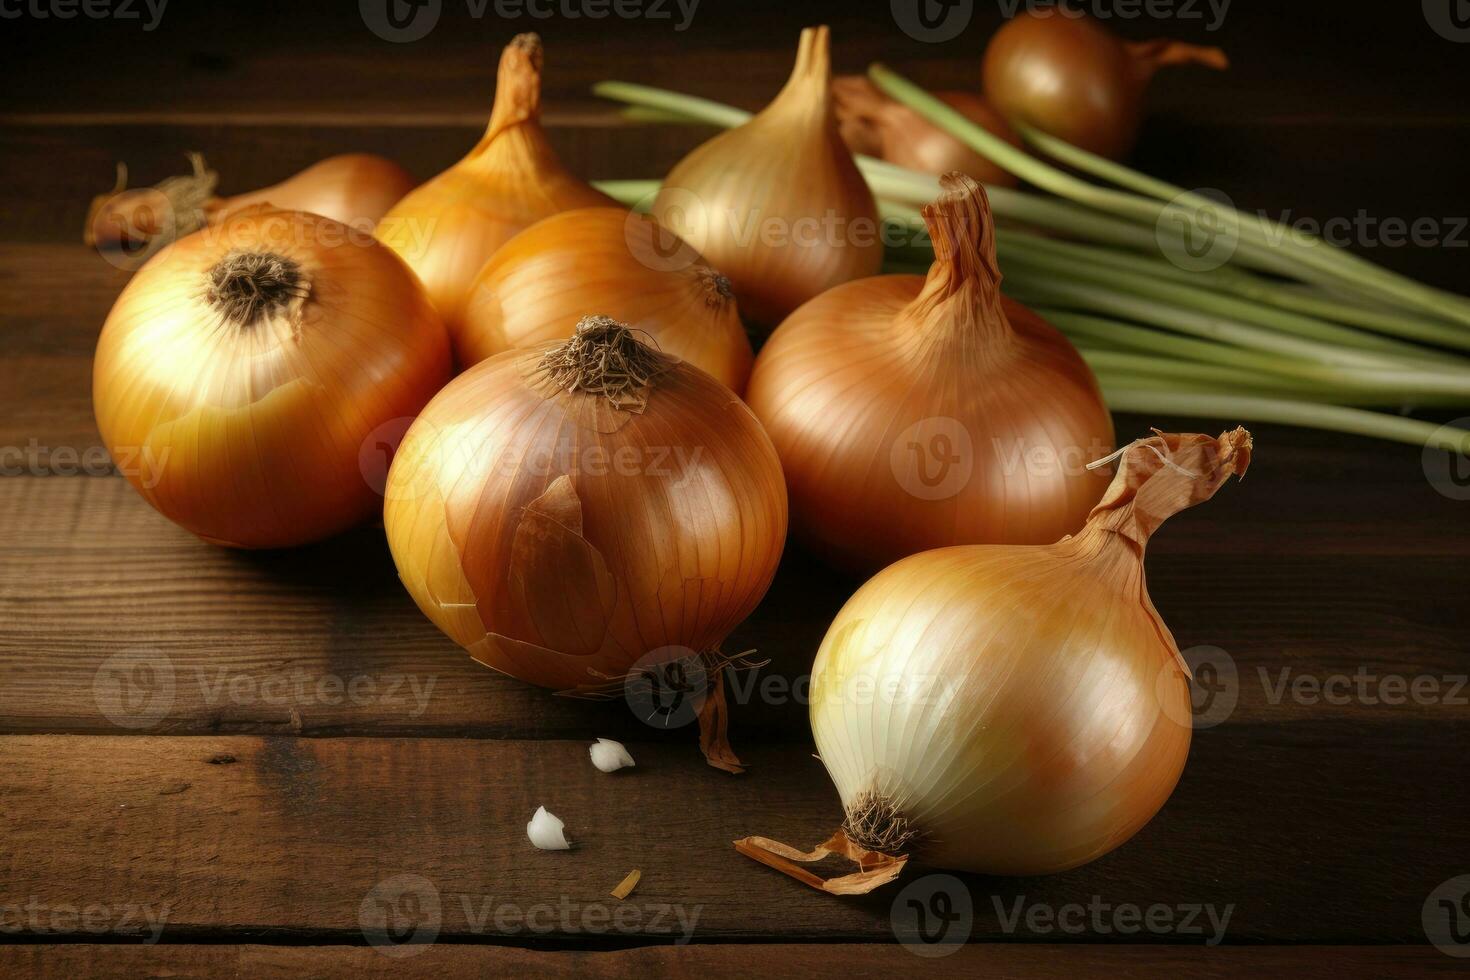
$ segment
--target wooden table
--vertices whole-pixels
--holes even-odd
[[[27,37],[3,117],[0,253],[0,500],[0,940],[0,968],[12,975],[441,975],[492,971],[606,975],[810,974],[889,975],[925,969],[1004,975],[1448,972],[1465,964],[1428,945],[1421,913],[1436,886],[1470,871],[1468,785],[1470,504],[1436,491],[1415,448],[1256,424],[1257,463],[1246,481],[1166,527],[1148,556],[1151,593],[1182,644],[1221,647],[1236,668],[1233,711],[1198,735],[1176,794],[1135,840],[1087,868],[1035,880],[959,876],[973,910],[970,944],[946,959],[924,960],[894,940],[895,889],[856,900],[824,897],[735,854],[729,841],[750,832],[815,844],[836,822],[838,801],[813,752],[800,696],[736,698],[732,736],[751,770],[735,778],[703,765],[690,731],[655,732],[619,702],[592,704],[555,698],[476,665],[420,616],[396,579],[379,527],[298,551],[247,555],[204,545],[155,514],[102,460],[89,400],[90,360],[100,323],[127,277],[77,242],[86,204],[125,159],[139,184],[179,171],[183,149],[206,150],[228,193],[270,183],[333,151],[381,151],[426,177],[456,158],[483,125],[497,49],[514,30],[538,28],[548,37],[548,127],[569,165],[591,177],[657,176],[706,133],[625,125],[586,95],[589,82],[607,76],[674,85],[754,108],[781,82],[798,25],[778,4],[707,4],[686,33],[656,22],[474,21],[450,3],[436,32],[417,44],[385,45],[351,11],[170,6],[155,32],[124,21],[28,19],[6,25]],[[1370,19],[1324,4],[1250,4],[1211,37],[1196,23],[1118,25],[1133,37],[1165,32],[1225,44],[1238,63],[1227,77],[1170,75],[1138,162],[1186,186],[1221,187],[1240,204],[1309,216],[1438,217],[1463,213],[1464,48],[1432,33],[1415,3]],[[731,642],[772,659],[759,678],[797,692],[828,619],[855,586],[792,551],[765,605]],[[829,5],[842,71],[881,56],[935,88],[965,84],[995,15],[980,11],[962,41],[925,45],[898,34],[885,14]],[[1076,930],[1013,910],[1160,906],[1174,915],[1170,927],[1122,934],[1111,911]],[[1449,287],[1465,288],[1462,249],[1359,248],[1387,264]],[[567,854],[531,850],[523,826],[540,803],[562,816],[579,847]],[[392,906],[421,945],[376,950],[363,931],[365,910]],[[587,765],[586,744],[598,735],[626,741],[639,767],[609,778]],[[1119,432],[1213,430],[1238,420],[1118,417]],[[1230,914],[1220,946],[1181,922],[1193,906]],[[1380,696],[1419,677],[1439,686],[1436,698],[1397,705]],[[634,867],[643,881],[624,903],[607,893]]]

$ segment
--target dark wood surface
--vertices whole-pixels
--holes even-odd
[[[891,893],[843,900],[814,893],[735,854],[728,842],[750,832],[815,844],[837,820],[836,796],[814,758],[800,696],[760,697],[759,681],[797,691],[829,618],[855,586],[792,549],[768,600],[731,641],[772,659],[734,706],[732,736],[751,768],[734,778],[702,765],[690,731],[656,732],[617,702],[594,704],[553,697],[477,666],[421,617],[396,580],[380,529],[369,527],[294,553],[240,554],[204,545],[159,517],[101,461],[90,402],[90,358],[103,317],[127,277],[78,243],[84,208],[123,158],[141,183],[178,171],[184,149],[207,151],[229,193],[272,182],[331,152],[382,151],[425,177],[452,161],[480,129],[498,47],[514,30],[540,28],[550,44],[548,123],[565,160],[588,177],[656,176],[703,136],[699,129],[627,126],[586,94],[604,76],[667,84],[754,108],[781,82],[799,18],[777,4],[704,1],[688,33],[653,24],[469,20],[450,2],[439,29],[420,44],[384,45],[350,11],[295,4],[237,9],[173,0],[157,32],[81,20],[16,23],[28,42],[9,74],[14,94],[0,118],[0,444],[8,454],[0,494],[0,930],[0,970],[17,975],[433,975],[511,972],[561,975],[896,974],[931,968],[980,975],[1445,973],[1461,963],[1426,945],[1421,906],[1440,882],[1469,872],[1470,689],[1428,705],[1275,696],[1281,678],[1434,677],[1445,694],[1470,670],[1470,506],[1435,491],[1414,448],[1256,424],[1257,461],[1247,480],[1171,523],[1150,547],[1150,592],[1184,647],[1209,643],[1230,653],[1241,679],[1234,713],[1196,737],[1182,785],[1139,837],[1094,865],[1045,879],[960,878],[974,901],[973,945],[944,960],[922,961],[894,943]],[[1236,2],[1218,36],[1179,22],[1119,24],[1131,36],[1168,33],[1226,45],[1237,63],[1229,77],[1182,72],[1161,88],[1138,162],[1179,184],[1223,188],[1240,204],[1310,216],[1451,217],[1464,211],[1465,47],[1435,36],[1414,3],[1365,14],[1329,4]],[[884,10],[829,5],[841,69],[881,56],[931,86],[962,85],[996,14],[984,3],[961,41],[925,46],[896,33]],[[1001,913],[1018,900],[1052,908],[1091,902],[1232,907],[1223,945],[1205,948],[1199,935],[1006,930]],[[420,874],[442,900],[439,942],[419,956],[394,960],[366,946],[360,911],[383,881]],[[486,906],[613,908],[608,891],[635,866],[644,878],[626,906],[696,917],[688,945],[676,927],[497,929],[476,919]],[[120,726],[104,678],[140,662],[161,669],[168,697],[144,726]],[[1364,246],[1364,254],[1446,287],[1464,290],[1467,250]],[[542,854],[525,844],[524,823],[539,803],[564,817],[577,850]],[[584,745],[597,735],[626,740],[640,767],[608,778],[586,766]],[[1217,428],[1237,421],[1118,417],[1119,434]],[[106,910],[105,930],[64,929],[27,908]],[[168,911],[159,946],[119,922],[126,908]]]

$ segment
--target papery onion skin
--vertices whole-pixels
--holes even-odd
[[[134,256],[151,254],[164,245],[207,224],[214,224],[245,208],[266,203],[277,209],[313,213],[369,231],[396,202],[414,188],[416,180],[396,162],[375,154],[353,153],[328,157],[274,185],[228,197],[214,196],[218,175],[206,167],[200,154],[190,154],[194,174],[164,181],[156,187],[125,190],[100,197],[93,204],[84,233],[84,243],[106,249],[125,248]]]
[[[473,283],[456,340],[458,362],[468,366],[504,351],[570,337],[581,314],[596,309],[647,334],[662,349],[704,370],[737,393],[743,393],[754,357],[727,280],[688,246],[650,217],[614,208],[590,208],[564,212],[542,220],[514,237],[492,256]]]
[[[548,387],[537,370],[545,355],[566,345],[555,343],[500,354],[469,369],[437,395],[408,431],[389,474],[383,523],[400,577],[422,611],[478,661],[521,679],[559,691],[620,681],[633,668],[712,650],[753,610],[768,588],[783,548],[787,518],[785,489],[776,453],[753,415],[732,392],[704,372],[672,357],[650,387],[643,410],[616,409],[603,395]]]
[[[963,543],[1043,544],[1078,530],[1108,483],[1085,465],[1112,450],[1113,426],[1096,381],[1080,356],[1061,334],[1026,308],[998,294],[999,272],[981,272],[972,254],[965,273],[941,255],[927,279],[908,275],[879,276],[839,286],[801,307],[774,333],[757,358],[746,397],[780,452],[790,491],[794,531],[811,549],[843,569],[867,573],[914,552]],[[960,175],[949,176],[946,187],[965,187],[940,204],[941,222],[971,226],[964,234],[991,234],[989,213],[967,214],[965,200],[983,201],[983,190]],[[949,248],[930,211],[925,209],[939,252]],[[977,305],[980,292],[992,293],[996,308]],[[986,239],[990,269],[994,269],[993,240]]]
[[[1178,482],[1201,481],[1180,500],[1180,487],[1129,488],[1125,498],[1106,497],[1081,535],[1045,547],[967,546],[926,552],[895,563],[865,584],[843,608],[828,631],[813,666],[811,720],[817,748],[851,818],[878,798],[910,836],[903,849],[931,866],[990,874],[1025,875],[1059,872],[1092,861],[1128,840],[1163,806],[1181,776],[1191,737],[1191,703],[1184,661],[1144,588],[1143,556],[1146,539],[1168,513],[1208,498],[1229,474],[1244,474],[1251,452],[1249,434],[1240,429],[1220,437],[1158,435],[1130,446],[1124,465]],[[1191,474],[1162,471],[1165,455]]]
[[[788,83],[767,107],[743,125],[719,134],[693,151],[670,171],[653,205],[652,214],[691,245],[731,281],[743,315],[769,329],[805,301],[838,284],[878,272],[884,249],[877,205],[839,133],[831,105],[829,29],[818,27],[803,30],[796,64]]]
[[[382,426],[414,416],[450,375],[449,343],[442,322],[401,260],[366,234],[317,215],[255,207],[173,243],[142,267],[118,298],[100,335],[94,366],[93,400],[99,429],[119,469],[152,506],[175,523],[212,542],[244,548],[275,548],[309,543],[360,523],[380,507],[379,489],[371,486],[363,464],[392,448],[373,445]],[[246,323],[232,321],[209,297],[212,272],[239,255],[278,257],[294,264],[300,279],[280,307]]]
[[[1050,11],[1023,11],[998,30],[987,47],[982,68],[984,97],[1009,119],[1032,125],[1073,145],[1111,159],[1124,159],[1136,142],[1143,116],[1147,87],[1160,67],[1195,63],[1223,71],[1229,62],[1220,50],[1161,39],[1134,43],[1122,41],[1091,16]]]
[[[873,156],[903,167],[938,176],[953,171],[962,172],[988,185],[1010,187],[1019,185],[1019,179],[897,101],[884,94],[865,76],[844,76],[834,80],[833,89],[836,113],[843,139],[853,153]],[[998,112],[979,96],[965,91],[933,92],[937,98],[993,134],[1020,148],[1021,139]]]
[[[485,135],[464,158],[408,195],[386,214],[376,230],[379,238],[398,252],[418,275],[453,335],[458,331],[462,305],[473,280],[490,256],[513,236],[546,216],[576,208],[616,205],[614,201],[567,171],[556,155],[539,124],[542,53],[540,38],[533,33],[515,37],[503,52],[499,68],[494,107]]]

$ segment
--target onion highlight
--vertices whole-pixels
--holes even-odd
[[[991,38],[982,64],[984,96],[1009,119],[1032,126],[1073,145],[1111,159],[1123,159],[1134,146],[1143,116],[1146,91],[1156,72],[1165,66],[1195,64],[1223,71],[1229,62],[1222,50],[1163,39],[1140,42],[1123,42],[1095,19],[1079,13],[1055,10],[1020,12]]]
[[[1097,383],[1081,357],[1062,335],[1020,304],[1002,296],[988,199],[982,187],[961,173],[944,177],[945,196],[924,211],[937,256],[928,276],[884,275],[839,286],[801,307],[775,332],[758,357],[746,398],[776,444],[787,476],[797,533],[815,550],[843,567],[868,572],[911,553],[958,543],[1048,543],[1079,529],[1107,482],[1085,464],[1112,451],[1113,429]]]
[[[838,284],[879,271],[884,253],[876,203],[839,133],[832,109],[829,34],[825,26],[803,29],[793,74],[773,102],[747,122],[718,135],[695,150],[671,170],[653,204],[652,214],[691,245],[731,280],[742,312],[762,326],[772,326],[805,301]]]
[[[746,838],[735,845],[750,856],[829,892],[864,892],[897,876],[910,855],[928,865],[987,874],[1027,875],[1059,872],[1094,860],[1125,842],[1163,806],[1182,772],[1190,744],[1192,719],[1187,664],[1144,587],[1143,556],[1149,537],[1170,515],[1209,498],[1231,475],[1244,476],[1253,450],[1248,432],[1240,428],[1220,436],[1157,434],[1123,449],[1118,474],[1080,534],[1046,546],[967,546],[925,552],[890,566],[863,586],[838,613],[812,667],[811,720],[816,746],[844,804],[845,824],[824,849],[865,856],[862,872],[825,882],[800,866],[811,858],[764,838]]]
[[[545,217],[568,209],[614,205],[613,201],[565,170],[539,126],[543,50],[537,34],[520,34],[507,45],[500,60],[493,111],[485,135],[464,158],[405,197],[383,217],[376,235],[401,255],[420,278],[453,336],[458,334],[462,305],[474,278],[493,253],[514,235]]]
[[[381,503],[364,465],[392,447],[383,427],[414,415],[450,376],[449,342],[441,321],[406,266],[371,236],[321,216],[256,206],[173,243],[137,272],[115,304],[101,333],[95,358],[93,396],[99,429],[119,469],[157,511],[208,541],[245,548],[283,547],[317,540],[365,520]]]
[[[389,472],[384,523],[399,575],[423,612],[479,662],[534,684],[583,694],[622,688],[630,676],[677,660],[714,657],[720,642],[753,610],[769,586],[783,548],[787,518],[785,489],[776,453],[758,422],[736,395],[702,371],[642,344],[626,326],[604,317],[586,317],[571,340],[498,355],[466,371],[437,395],[409,430]],[[723,740],[724,701],[718,668],[699,711],[708,758],[720,767],[740,771]]]
[[[692,248],[647,216],[612,208],[585,208],[548,217],[512,238],[486,263],[471,288],[456,343],[459,362],[467,366],[507,350],[570,338],[582,313],[597,309],[647,335],[662,349],[706,371],[735,392],[742,393],[754,358],[727,279],[707,264]]]

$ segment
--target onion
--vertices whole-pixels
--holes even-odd
[[[662,349],[703,369],[737,393],[744,391],[753,356],[727,280],[702,260],[696,252],[649,217],[614,208],[586,208],[551,216],[514,237],[489,260],[472,285],[457,340],[458,361],[466,366],[509,349],[569,338],[581,313],[596,309],[647,334]]]
[[[568,172],[559,161],[539,125],[543,49],[537,34],[520,34],[509,43],[501,56],[493,111],[485,135],[464,158],[405,197],[381,220],[377,236],[400,254],[417,273],[453,335],[457,335],[461,308],[471,283],[488,258],[511,237],[544,217],[573,208],[613,205],[613,201]]]
[[[1211,497],[1231,474],[1244,475],[1252,453],[1249,433],[1238,428],[1221,436],[1158,434],[1124,448],[1118,473],[1081,534],[1047,546],[965,546],[917,554],[884,570],[861,588],[836,616],[813,666],[810,711],[815,743],[845,807],[846,821],[836,840],[865,855],[864,876],[823,883],[799,866],[801,853],[758,837],[736,843],[742,852],[830,891],[865,891],[895,877],[909,854],[930,866],[990,874],[1026,875],[1057,872],[1089,862],[1123,844],[1162,807],[1182,772],[1192,734],[1188,668],[1145,588],[1143,558],[1148,538],[1168,516]]]
[[[843,139],[853,153],[872,156],[909,169],[936,175],[959,171],[990,186],[1015,187],[1020,180],[897,101],[885,95],[865,76],[842,76],[833,81],[835,109]],[[1020,139],[997,111],[983,99],[969,92],[934,92],[938,98],[981,127],[1020,148]]]
[[[993,36],[986,51],[983,66],[983,91],[988,100],[1010,120],[1022,122],[1091,152],[1114,159],[1124,158],[1135,144],[1143,114],[1146,90],[1158,68],[1175,65],[1196,64],[1223,71],[1229,64],[1222,50],[1163,39],[1135,43],[1122,41],[1095,20],[1077,12],[1039,11],[1019,13]]]
[[[193,174],[169,178],[152,187],[125,191],[126,167],[119,165],[118,185],[111,193],[94,198],[84,230],[84,243],[106,249],[118,249],[139,262],[170,242],[250,206],[267,203],[279,209],[314,213],[368,231],[400,199],[416,186],[413,177],[395,162],[380,156],[359,153],[338,155],[324,159],[275,185],[229,197],[214,196],[219,174],[207,168],[201,154],[189,154]]]
[[[962,543],[1044,544],[1079,529],[1107,483],[1084,464],[1112,450],[1113,429],[1095,379],[1075,349],[1054,329],[1017,302],[1001,297],[988,199],[982,187],[960,173],[943,178],[944,195],[924,212],[937,257],[927,277],[904,275],[874,277],[835,288],[802,307],[775,332],[757,359],[746,398],[777,446],[788,480],[796,530],[815,550],[844,567],[869,571],[916,551]]]
[[[742,312],[761,325],[772,326],[805,301],[838,284],[877,273],[882,263],[883,244],[876,203],[837,130],[830,90],[829,30],[825,26],[804,29],[793,74],[771,104],[744,124],[720,134],[696,149],[670,171],[653,205],[653,216],[688,242],[731,280]]]
[[[399,575],[423,612],[479,662],[540,686],[589,693],[621,684],[633,673],[695,655],[713,655],[728,633],[752,611],[771,583],[782,549],[787,521],[785,489],[776,453],[753,415],[733,393],[701,370],[642,344],[625,325],[596,316],[582,319],[572,340],[501,354],[470,368],[435,397],[407,433],[389,473],[384,522]],[[710,728],[724,723],[720,670],[700,714],[716,765],[728,749]],[[739,769],[732,753],[721,767]]]
[[[212,542],[248,548],[288,547],[324,537],[365,520],[381,503],[361,468],[363,455],[376,452],[380,426],[414,415],[450,376],[449,344],[443,325],[405,265],[367,234],[320,216],[256,206],[175,242],[147,263],[122,292],[103,327],[95,358],[93,395],[99,429],[119,468],[150,504],[175,523]]]

